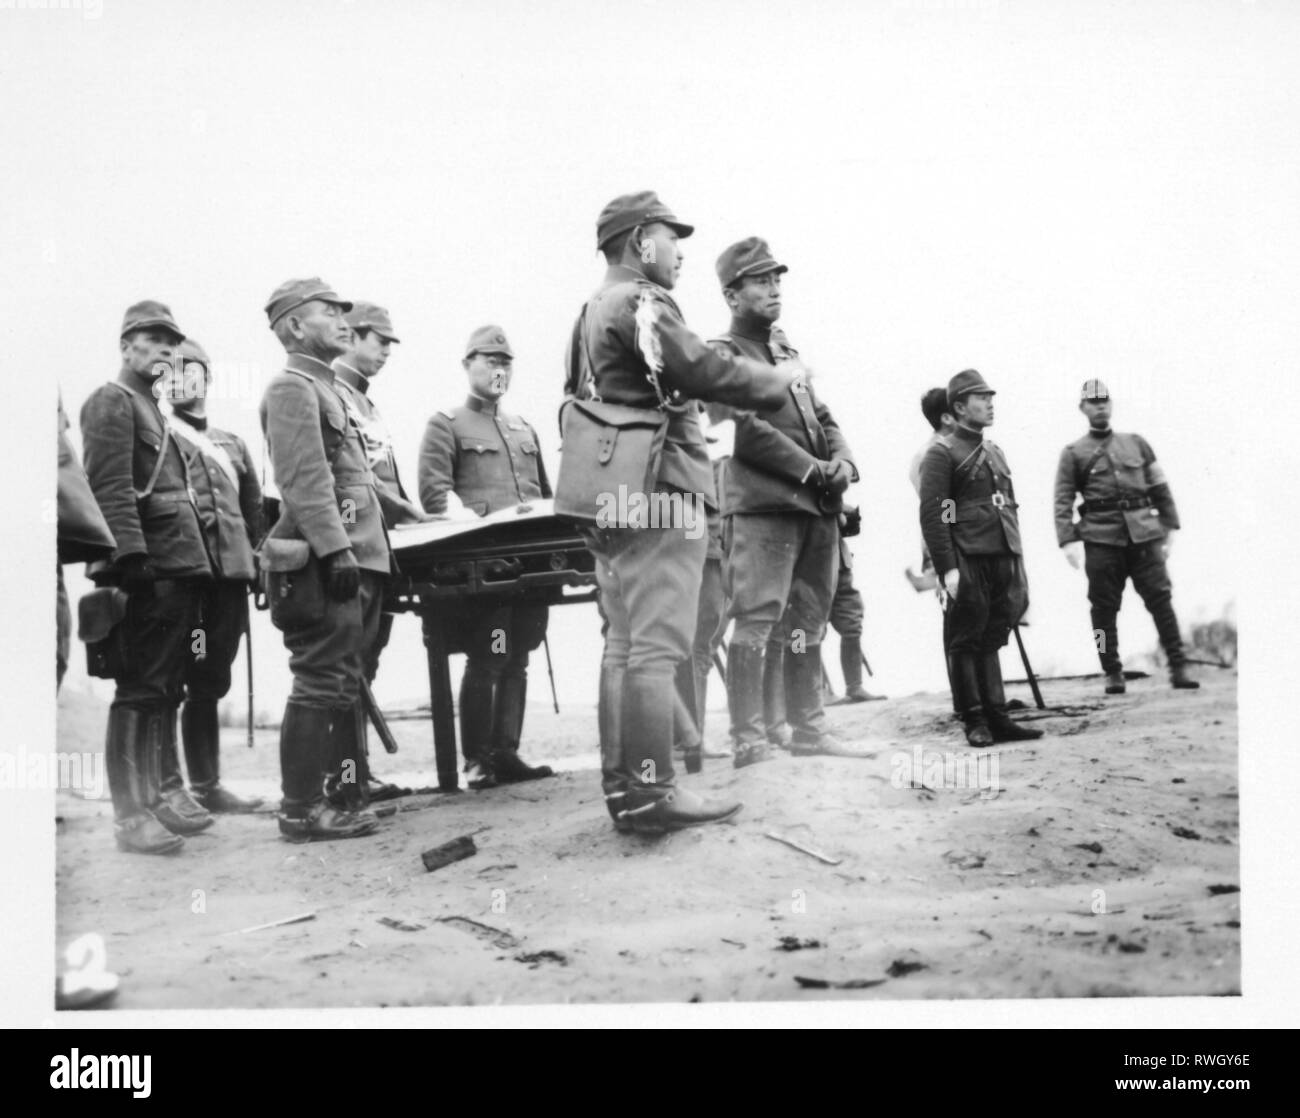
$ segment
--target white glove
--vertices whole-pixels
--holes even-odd
[[[960,573],[958,568],[954,568],[945,573],[943,581],[944,590],[952,601],[956,602],[960,581]]]
[[[1170,557],[1174,540],[1177,533],[1175,529],[1168,529],[1163,542],[1163,549],[1164,557],[1167,561]]]
[[[1071,541],[1063,546],[1062,550],[1068,563],[1073,569],[1078,570],[1082,568],[1084,557],[1084,546],[1082,541]]]

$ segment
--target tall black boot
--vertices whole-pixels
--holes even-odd
[[[787,646],[784,638],[771,638],[767,641],[762,685],[763,717],[766,740],[779,748],[786,749],[790,748],[791,732],[787,717],[786,696],[786,672]]]
[[[358,813],[369,808],[369,770],[362,747],[359,722],[360,702],[348,708],[332,710],[330,722],[330,741],[331,759],[329,776],[325,785],[327,799],[333,808]]]
[[[181,709],[181,734],[191,793],[195,801],[209,813],[244,813],[256,810],[262,802],[260,798],[244,799],[233,794],[221,786],[219,772],[219,723],[216,700],[186,700]]]
[[[601,662],[598,699],[598,730],[602,775],[602,788],[609,813],[617,829],[631,831],[631,826],[622,821],[627,782],[627,775],[624,768],[621,735],[621,708],[625,669]]]
[[[772,647],[742,645],[732,642],[727,657],[727,687],[735,768],[740,768],[773,758],[766,737],[765,716],[767,693],[765,672],[767,663],[766,651]]]
[[[999,653],[995,650],[982,653],[978,659],[978,684],[989,728],[994,742],[1004,742],[1034,740],[1043,737],[1043,731],[1020,726],[1008,716],[1000,663]]]
[[[177,709],[171,706],[157,708],[156,717],[159,742],[157,754],[160,774],[160,797],[153,810],[159,821],[174,833],[183,835],[197,833],[210,827],[214,821],[212,815],[194,800],[186,790],[181,772],[176,736]]]
[[[883,700],[884,696],[875,695],[866,690],[863,684],[863,664],[860,637],[842,637],[840,644],[840,657],[841,667],[845,682],[845,694],[840,703],[856,703]]]
[[[333,712],[325,708],[311,707],[290,702],[286,706],[281,728],[280,747],[282,798],[279,826],[282,837],[293,843],[356,837],[373,832],[378,826],[378,819],[369,811],[356,812],[340,811],[329,804],[324,791],[325,778],[331,773],[336,748],[332,740],[331,725]]]
[[[459,693],[459,711],[462,750],[465,760],[465,770],[468,775],[467,782],[472,789],[479,790],[495,787],[497,782],[492,763],[492,728],[494,697],[497,683],[496,675],[471,661],[466,665]]]
[[[827,729],[823,703],[821,648],[819,644],[806,646],[802,652],[787,651],[785,666],[787,716],[792,731],[791,752],[797,756],[826,755],[863,758],[874,754],[839,739]]]
[[[980,692],[978,658],[974,653],[953,651],[950,655],[953,694],[955,704],[965,725],[965,732],[968,743],[976,747],[985,747],[993,744],[993,738]]]
[[[499,783],[516,783],[546,778],[555,775],[549,766],[530,766],[519,757],[527,690],[527,674],[521,670],[505,670],[496,685],[493,702],[491,741],[493,745],[492,761],[494,773]]]
[[[1172,604],[1172,597],[1150,604],[1149,610],[1155,622],[1159,639],[1166,654],[1172,686],[1177,689],[1197,689],[1201,685],[1188,674],[1186,654],[1178,622]]]
[[[105,760],[115,819],[115,838],[118,848],[126,852],[153,854],[169,854],[180,850],[184,844],[183,839],[165,828],[152,814],[149,805],[157,799],[156,780],[151,777],[151,764],[146,753],[154,746],[149,740],[150,708],[114,704],[110,708],[105,741]]]
[[[675,785],[672,764],[672,744],[675,688],[672,676],[628,672],[625,679],[622,713],[624,760],[629,779],[624,799],[623,824],[638,833],[661,833],[699,824],[722,821],[734,815],[741,807],[739,802],[710,800]]]

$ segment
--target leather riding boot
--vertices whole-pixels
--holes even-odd
[[[952,685],[955,704],[965,725],[965,733],[968,743],[976,747],[986,747],[992,745],[994,740],[988,724],[986,712],[981,697],[976,653],[953,652],[950,657],[952,669]]]
[[[292,843],[358,837],[373,832],[378,826],[378,818],[370,811],[354,812],[340,811],[330,805],[325,797],[324,780],[330,771],[334,748],[331,732],[332,711],[324,708],[310,707],[288,702],[281,728],[280,747],[283,798],[278,822],[281,836]]]
[[[784,639],[770,639],[766,646],[766,656],[762,682],[763,719],[766,741],[779,748],[789,750],[791,738],[786,706],[786,673],[787,647]]]
[[[765,733],[764,717],[767,694],[764,674],[767,663],[766,653],[771,647],[743,645],[732,642],[727,657],[727,687],[734,757],[733,766],[737,769],[773,758]]]
[[[160,775],[158,799],[153,808],[156,818],[173,833],[183,835],[197,833],[210,827],[214,821],[212,815],[189,796],[182,777],[176,738],[177,709],[173,706],[157,707],[150,715],[151,734],[156,734],[158,742],[155,761]]]
[[[1189,675],[1185,660],[1177,663],[1170,662],[1170,675],[1171,685],[1177,689],[1198,689],[1201,685]]]
[[[856,703],[882,700],[884,696],[875,695],[866,690],[863,684],[863,663],[860,637],[843,637],[840,643],[840,658],[842,673],[845,680],[845,694],[839,703]]]
[[[459,712],[461,728],[461,741],[469,787],[479,790],[495,787],[497,783],[492,763],[492,726],[494,698],[497,682],[496,675],[471,662],[466,665],[459,693]]]
[[[826,755],[863,758],[875,754],[842,740],[828,730],[823,705],[821,645],[807,645],[803,652],[787,651],[785,667],[787,717],[792,731],[790,750],[795,756]]]
[[[192,798],[209,813],[245,813],[255,811],[263,803],[260,798],[240,798],[220,785],[219,766],[219,726],[216,700],[187,700],[181,708],[181,734]]]
[[[354,709],[357,726],[356,732],[359,745],[359,755],[364,763],[364,776],[368,799],[371,804],[397,799],[412,793],[412,789],[381,780],[373,772],[369,764],[369,716],[364,702],[359,700]]]
[[[330,770],[325,786],[327,799],[332,807],[345,811],[362,811],[369,807],[369,775],[365,757],[360,748],[358,718],[359,702],[351,707],[331,711],[329,739],[330,745]]]
[[[1104,690],[1106,694],[1124,694],[1126,691],[1126,680],[1122,669],[1106,673],[1106,681]]]
[[[688,774],[699,773],[702,769],[702,740],[691,711],[681,693],[678,689],[675,694],[674,711],[674,752],[681,755],[685,769]]]
[[[611,666],[602,661],[600,672],[598,700],[598,732],[602,774],[602,788],[610,816],[619,830],[631,830],[630,825],[626,826],[620,823],[628,777],[624,769],[621,739],[621,705],[625,668]]]
[[[549,766],[529,766],[519,755],[527,690],[527,675],[522,671],[505,671],[496,685],[493,703],[492,726],[492,761],[494,774],[499,783],[516,783],[541,779],[555,775]]]
[[[141,747],[147,738],[148,708],[114,705],[110,708],[105,741],[105,760],[115,819],[114,827],[116,844],[124,853],[169,854],[180,850],[184,844],[183,839],[167,830],[153,815],[148,805],[157,796],[150,786],[148,761],[141,756]]]
[[[994,649],[980,655],[977,663],[979,688],[990,732],[995,742],[1034,740],[1043,737],[1043,731],[1020,726],[1007,715],[1007,707],[1001,671],[999,653]]]

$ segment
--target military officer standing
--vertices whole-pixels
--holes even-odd
[[[1088,578],[1091,618],[1107,694],[1124,693],[1126,686],[1117,643],[1117,617],[1125,585],[1130,578],[1156,624],[1158,636],[1167,657],[1173,687],[1193,690],[1200,685],[1188,675],[1186,655],[1172,601],[1172,588],[1166,564],[1173,536],[1181,526],[1170,488],[1149,444],[1140,436],[1111,430],[1112,401],[1106,384],[1092,378],[1083,384],[1079,408],[1088,419],[1090,431],[1061,452],[1055,486],[1055,516],[1057,539],[1072,566],[1078,569],[1082,560]],[[1082,495],[1078,522],[1073,519],[1076,495]]]
[[[728,553],[729,613],[735,623],[726,665],[735,768],[771,758],[764,715],[764,676],[767,657],[776,644],[784,655],[783,676],[786,720],[791,729],[790,751],[797,755],[826,754],[853,756],[859,752],[828,733],[823,710],[821,648],[834,594],[839,554],[838,520],[844,491],[858,476],[848,445],[828,408],[801,378],[792,385],[779,409],[763,416],[737,411],[734,450],[725,470]],[[753,236],[727,247],[716,261],[717,275],[732,316],[729,330],[713,342],[731,353],[774,366],[799,358],[776,323],[781,313],[781,278],[788,268],[774,259],[766,241]],[[769,697],[769,720],[775,706]]]
[[[299,842],[355,837],[374,832],[379,822],[373,811],[338,809],[326,800],[325,779],[336,772],[349,784],[360,777],[347,760],[358,755],[356,710],[364,668],[364,653],[374,644],[391,557],[381,507],[363,438],[351,421],[329,362],[348,349],[352,332],[343,315],[353,307],[317,278],[288,280],[273,292],[265,308],[271,328],[286,351],[285,369],[272,379],[261,402],[260,418],[281,500],[279,516],[262,545],[260,557],[271,616],[289,651],[293,683],[281,727],[282,802],[279,825],[283,838]]]
[[[489,324],[471,333],[462,362],[471,389],[465,405],[431,416],[420,449],[418,485],[422,505],[431,514],[444,514],[452,491],[464,507],[481,516],[552,495],[535,430],[523,419],[505,412],[499,403],[511,385],[514,355],[502,327]],[[464,637],[457,650],[468,653],[459,699],[462,744],[470,787],[477,789],[552,776],[549,766],[529,766],[518,756],[526,701],[528,655],[543,642],[549,613],[546,605],[468,602],[462,605],[437,605],[446,632]]]
[[[185,694],[181,714],[181,736],[192,797],[210,813],[237,813],[255,810],[262,800],[239,798],[220,784],[218,702],[228,694],[232,683],[231,668],[248,623],[248,593],[256,578],[254,551],[262,536],[262,496],[252,457],[241,437],[208,424],[206,407],[212,376],[208,355],[194,339],[188,337],[179,347],[180,369],[168,379],[169,427],[187,467],[213,567],[213,579],[200,590],[198,630],[202,641],[191,643],[185,669]],[[179,771],[164,779],[164,794],[180,781]]]
[[[80,416],[86,475],[117,544],[108,564],[94,564],[88,572],[100,587],[115,586],[128,594],[125,616],[113,631],[111,660],[117,689],[109,713],[105,749],[117,844],[124,851],[155,854],[172,853],[184,845],[181,837],[207,828],[213,817],[190,798],[180,780],[175,726],[190,641],[198,622],[201,593],[213,572],[186,460],[169,429],[154,392],[157,380],[168,373],[184,336],[166,305],[146,300],[128,308],[121,329],[122,368],[117,380],[100,387],[85,401]]]
[[[407,495],[399,477],[392,437],[369,393],[371,380],[385,368],[393,345],[398,343],[388,310],[369,302],[355,302],[345,318],[353,333],[346,353],[334,360],[335,384],[348,410],[349,419],[364,441],[387,529],[429,519]],[[368,717],[363,704],[359,702],[355,714],[357,721],[357,755],[351,759],[359,770],[356,783],[335,782],[334,799],[359,805],[395,798],[409,791],[376,779],[370,769],[367,743]],[[384,611],[381,616],[374,643],[364,654],[364,679],[371,684],[377,673],[379,659],[391,636],[394,614]]]
[[[1005,455],[982,433],[994,420],[993,391],[973,368],[952,377],[947,388],[948,407],[957,424],[950,435],[940,435],[924,454],[920,476],[920,521],[924,540],[945,591],[947,615],[944,632],[954,703],[964,722],[967,740],[974,746],[1041,737],[1042,731],[1022,728],[1008,717],[998,652],[1027,608],[1028,600],[1014,490]]]
[[[566,394],[661,414],[667,425],[652,492],[641,498],[672,498],[717,508],[711,467],[695,401],[715,401],[745,408],[777,408],[802,369],[796,362],[781,368],[714,350],[687,329],[669,292],[676,284],[684,256],[678,243],[693,232],[650,190],[614,198],[597,217],[596,244],[609,265],[603,280],[574,324],[566,360]],[[675,713],[674,670],[691,653],[709,539],[686,523],[602,524],[593,518],[583,532],[596,561],[596,574],[606,628],[599,707],[603,783],[608,809],[618,829],[654,833],[730,818],[741,804],[712,801],[676,785],[672,759]],[[568,441],[562,449],[562,472],[582,476],[599,468],[596,461],[579,460]]]

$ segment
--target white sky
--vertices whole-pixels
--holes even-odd
[[[593,250],[595,214],[616,193],[652,187],[696,229],[677,294],[689,324],[706,336],[727,323],[712,264],[727,243],[757,233],[786,264],[784,325],[856,451],[866,525],[855,545],[876,684],[893,694],[943,686],[936,607],[906,587],[901,568],[917,562],[918,528],[906,465],[929,431],[917,408],[922,391],[973,365],[1000,391],[994,438],[1008,453],[1017,486],[1033,604],[1029,646],[1040,672],[1094,670],[1084,582],[1056,551],[1050,492],[1059,449],[1085,429],[1075,405],[1081,380],[1100,375],[1117,396],[1116,427],[1145,434],[1163,462],[1185,524],[1171,571],[1183,630],[1236,602],[1268,624],[1295,599],[1290,581],[1262,584],[1287,556],[1267,552],[1287,489],[1263,478],[1295,474],[1284,368],[1294,366],[1299,8],[1279,0],[1128,3],[920,0],[889,3],[384,3],[103,3],[76,10],[0,10],[0,71],[6,79],[0,279],[6,347],[24,441],[8,447],[7,477],[53,493],[53,397],[59,386],[72,421],[94,386],[117,375],[121,312],[138,298],[161,298],[219,364],[213,419],[260,447],[256,404],[281,355],[261,308],[284,278],[320,274],[346,296],[388,305],[403,341],[372,393],[393,428],[408,489],[427,416],[462,399],[461,345],[476,325],[502,323],[518,356],[509,407],[538,427],[554,478],[564,338],[604,267]],[[590,607],[558,611],[551,629],[563,702],[592,704],[598,621]],[[426,687],[417,624],[402,618],[376,687],[382,701],[418,697]],[[286,654],[264,615],[258,616],[259,707],[275,709],[288,688]],[[24,659],[51,660],[44,591],[17,605]],[[1131,589],[1121,619],[1122,652],[1154,646],[1152,624]],[[43,497],[23,504],[49,549],[31,565],[34,580],[54,565]],[[68,686],[84,686],[84,657],[76,646]]]

